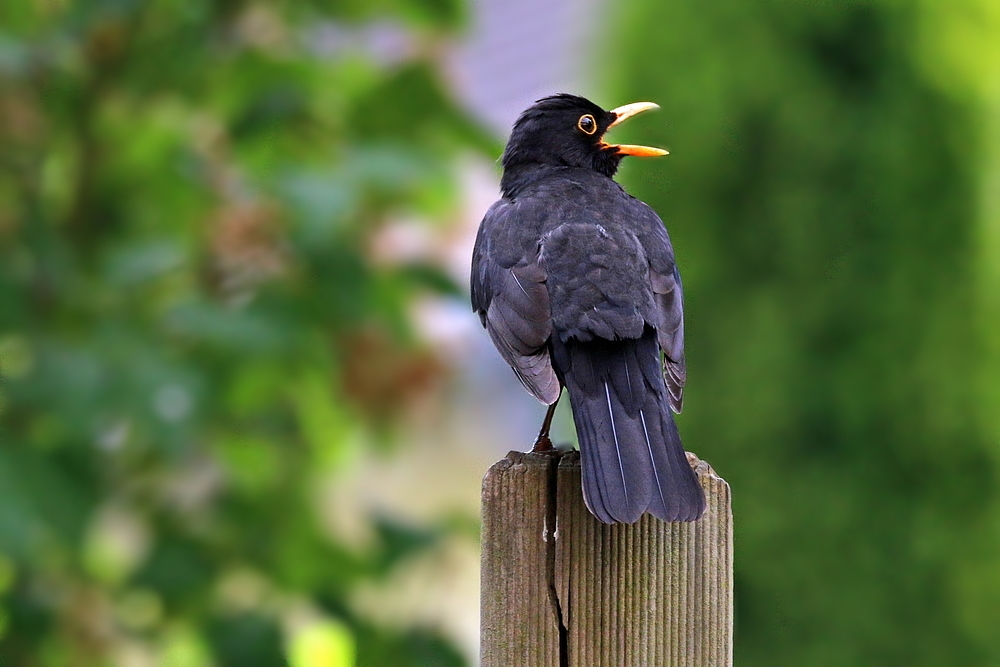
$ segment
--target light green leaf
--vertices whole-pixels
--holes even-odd
[[[307,626],[293,635],[289,649],[289,658],[291,667],[354,667],[356,650],[354,637],[343,624],[332,620],[327,620]]]

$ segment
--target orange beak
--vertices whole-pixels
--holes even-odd
[[[639,102],[616,107],[610,112],[616,115],[616,119],[608,126],[608,131],[625,120],[642,112],[660,108],[657,104],[649,102]],[[654,157],[668,155],[668,150],[638,145],[629,145],[609,144],[602,142],[602,147],[617,149],[618,154],[645,157]]]

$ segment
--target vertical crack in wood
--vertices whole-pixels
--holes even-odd
[[[484,479],[483,504],[482,667],[565,667],[672,666],[724,667],[732,664],[732,521],[729,486],[704,463],[692,458],[710,508],[697,524],[663,523],[647,515],[636,525],[603,526],[587,512],[580,485],[581,467],[577,453],[512,453],[492,467]]]
[[[559,646],[559,667],[569,667],[568,628],[564,620],[563,607],[558,592],[556,574],[556,559],[558,532],[558,471],[561,454],[556,454],[550,458],[548,465],[548,495],[546,511],[546,525],[550,533],[547,537],[546,546],[548,592],[557,625]]]

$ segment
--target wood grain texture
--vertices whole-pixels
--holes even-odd
[[[645,514],[635,525],[603,525],[584,506],[580,483],[580,465],[578,452],[545,454],[512,452],[488,471],[483,484],[481,663],[483,667],[634,667],[669,666],[710,667],[732,665],[733,610],[731,498],[729,486],[705,463],[688,454],[709,502],[705,515],[696,523],[665,523]]]

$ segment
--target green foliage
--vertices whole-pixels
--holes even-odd
[[[996,425],[983,427],[980,373],[986,348],[976,292],[979,228],[980,108],[975,96],[951,94],[928,68],[924,9],[913,3],[879,2],[847,3],[637,2],[623,12],[620,32],[630,38],[611,75],[615,101],[655,100],[664,107],[659,120],[630,127],[638,141],[671,148],[670,159],[626,167],[625,176],[635,194],[660,210],[671,232],[685,279],[690,382],[682,428],[687,445],[712,462],[734,488],[736,524],[737,614],[736,661],[742,665],[986,665],[1000,659],[996,629],[1000,605]],[[933,4],[937,16],[970,13],[977,3]]]
[[[391,16],[424,45],[460,23],[463,10],[454,0],[396,0],[379,3],[272,3],[109,0],[105,2],[4,2],[0,8],[0,557],[0,665],[107,665],[122,645],[139,643],[160,665],[285,665],[284,601],[300,600],[347,628],[340,645],[357,645],[358,664],[419,664],[372,643],[418,653],[423,664],[460,665],[456,651],[437,636],[375,629],[346,611],[345,592],[359,579],[380,577],[398,560],[435,542],[441,531],[378,523],[370,546],[347,546],[322,530],[314,490],[360,446],[390,429],[395,413],[442,369],[407,331],[404,308],[412,295],[429,290],[455,293],[452,281],[430,266],[374,266],[365,250],[384,219],[395,213],[437,218],[454,206],[453,154],[459,150],[497,149],[448,99],[433,62],[418,49],[395,65],[335,42],[346,21]]]

